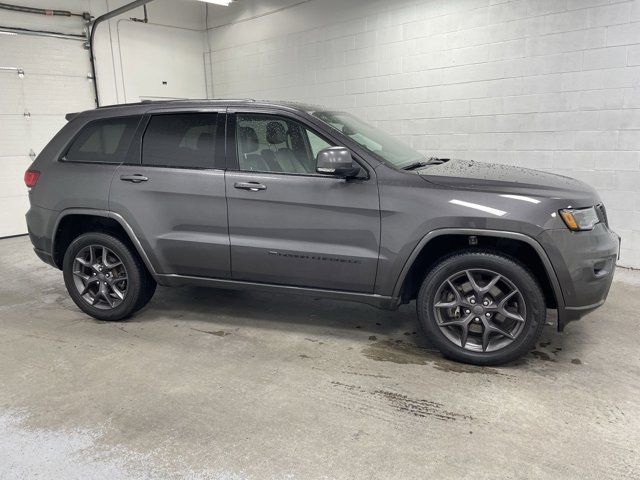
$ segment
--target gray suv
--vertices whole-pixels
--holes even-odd
[[[115,106],[67,115],[68,122],[39,155],[25,175],[31,207],[27,215],[29,235],[40,259],[62,270],[68,292],[80,309],[99,320],[122,320],[145,306],[159,284],[165,286],[195,285],[310,295],[362,302],[391,310],[415,299],[421,326],[443,354],[456,360],[484,365],[508,362],[532,349],[546,320],[546,309],[557,309],[558,329],[603,304],[609,292],[619,248],[619,237],[609,229],[604,206],[594,189],[574,179],[522,168],[463,160],[427,158],[403,143],[347,113],[303,104],[220,100],[152,102]]]

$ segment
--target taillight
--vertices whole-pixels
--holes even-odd
[[[40,175],[40,171],[31,170],[27,170],[24,175],[24,181],[27,187],[31,188],[35,187],[36,184]]]

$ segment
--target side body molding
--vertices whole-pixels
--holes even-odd
[[[399,277],[396,282],[392,296],[396,298],[400,298],[402,286],[409,271],[414,262],[422,250],[430,241],[439,236],[446,235],[470,235],[506,238],[524,242],[531,246],[539,256],[544,266],[547,275],[550,281],[558,306],[558,315],[564,315],[565,303],[560,284],[558,280],[557,275],[543,247],[533,238],[525,234],[509,231],[461,228],[445,228],[431,231],[422,238],[418,243],[405,263]]]

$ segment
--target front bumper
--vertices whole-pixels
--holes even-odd
[[[548,230],[539,235],[538,239],[549,256],[559,281],[563,296],[564,305],[558,305],[558,329],[562,330],[567,323],[578,319],[605,303],[613,279],[620,246],[620,237],[603,223],[599,223],[592,231],[573,232],[566,228]]]

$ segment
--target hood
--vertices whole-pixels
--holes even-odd
[[[432,183],[459,189],[487,190],[513,194],[521,194],[537,196],[563,198],[590,198],[597,197],[595,190],[583,182],[569,177],[516,166],[479,162],[471,160],[459,160],[453,159],[441,164],[427,166],[416,171],[422,178]]]

